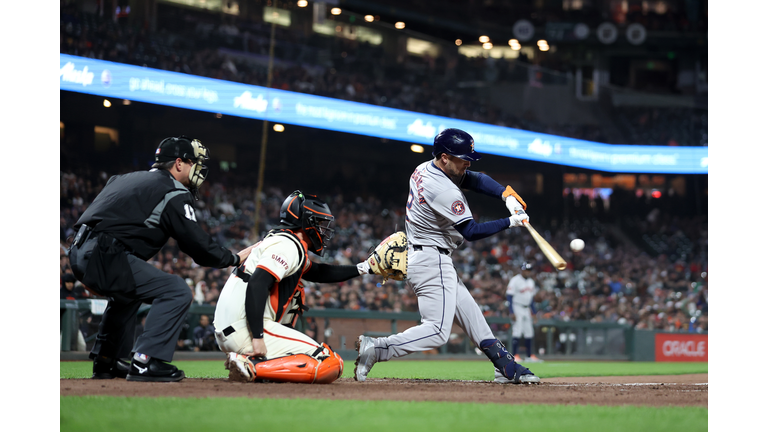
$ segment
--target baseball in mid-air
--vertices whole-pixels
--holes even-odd
[[[581,251],[584,247],[585,246],[585,242],[581,239],[576,239],[572,240],[570,244],[570,247],[572,251],[577,252]]]

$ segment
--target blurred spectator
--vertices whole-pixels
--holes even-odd
[[[60,289],[60,299],[67,300],[77,300],[89,298],[88,297],[87,293],[84,289],[82,285],[77,281],[72,273],[65,273],[62,278],[62,285]]]
[[[624,212],[619,224],[626,237],[618,237],[590,212],[548,231],[549,241],[569,263],[567,270],[555,271],[529,236],[517,229],[511,229],[495,238],[471,242],[453,257],[457,270],[486,316],[509,316],[504,303],[504,288],[522,261],[530,261],[541,268],[535,279],[541,290],[535,301],[538,320],[613,322],[642,328],[681,331],[707,331],[707,216],[683,217],[659,210],[637,209],[630,211],[618,188],[611,196],[610,211],[621,208]],[[380,201],[333,194],[326,199],[336,207],[336,237],[324,257],[311,257],[318,262],[344,264],[365,259],[371,246],[390,233],[393,226],[402,226],[402,208],[398,205],[388,208]],[[372,275],[338,284],[306,284],[306,305],[311,308],[392,311],[418,311],[416,297],[404,282],[388,281],[385,285]],[[229,275],[226,271],[197,267],[188,256],[180,252],[175,242],[170,242],[149,262],[192,281],[196,301],[203,295],[203,304],[215,305],[221,288]],[[224,188],[221,183],[213,183],[203,193],[217,192],[200,201],[200,224],[227,232],[242,220],[227,215],[231,210],[217,204],[224,202],[231,204],[236,213],[246,211],[252,204],[253,189],[241,187]],[[278,211],[284,193],[278,189],[267,187],[263,198],[262,217],[268,229],[279,221]],[[109,176],[98,173],[92,181],[73,173],[63,173],[62,196],[69,196],[75,187],[88,185],[91,191],[99,191]],[[79,206],[67,202],[61,206],[61,218],[73,222]],[[569,252],[568,243],[575,237],[584,239],[587,246],[579,253]],[[236,251],[243,241],[238,235],[221,242]],[[664,240],[664,245],[648,243],[655,235]],[[62,285],[67,271],[62,268]],[[183,337],[179,347],[186,347]],[[650,214],[656,215],[650,220],[645,218]],[[247,184],[241,180],[232,184]]]
[[[187,321],[187,315],[185,315],[184,320],[181,331],[179,337],[177,341],[176,351],[196,351],[195,342],[191,339],[188,338],[189,329],[190,327]]]
[[[533,83],[541,87],[551,81],[564,84],[572,80],[570,68],[554,61],[533,63],[523,54],[517,60],[459,57],[450,61],[450,73],[457,76],[455,80],[439,79],[437,63],[448,65],[446,58],[405,56],[400,63],[384,64],[384,47],[313,33],[308,36],[294,30],[279,28],[277,36],[272,87],[281,89],[394,108],[474,121],[599,142],[610,142],[598,124],[554,124],[542,122],[530,113],[516,115],[480,100],[456,85],[460,81],[511,82],[530,82],[528,75],[536,77]],[[231,17],[204,17],[188,12],[181,12],[184,30],[151,31],[78,10],[71,4],[60,11],[60,52],[68,54],[148,67],[261,86],[267,83],[267,63],[263,60],[269,49],[269,26],[264,23]],[[615,109],[613,122],[624,135],[614,144],[707,145],[707,113],[701,110],[632,108],[628,111]],[[66,198],[75,203],[88,197],[75,195]],[[328,52],[331,59],[320,60],[318,51]],[[546,67],[560,68],[556,72]]]
[[[214,325],[210,324],[210,319],[208,315],[203,314],[200,317],[198,326],[194,328],[193,332],[195,348],[195,351],[214,351],[218,350],[218,346],[216,342]]]

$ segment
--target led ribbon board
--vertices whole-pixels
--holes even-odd
[[[636,173],[708,174],[708,148],[601,144],[593,142],[377,106],[178,73],[60,54],[60,90],[77,92],[249,118],[390,139],[432,146],[434,135],[446,127],[464,129],[474,137],[477,152],[611,172]]]

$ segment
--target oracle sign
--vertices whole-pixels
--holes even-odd
[[[687,334],[669,334],[659,333],[655,335],[655,361],[662,361],[708,362],[707,335]]]

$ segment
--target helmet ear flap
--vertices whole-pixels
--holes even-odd
[[[281,223],[292,228],[302,228],[302,220],[304,195],[300,190],[296,190],[285,199],[281,207],[280,213]]]

